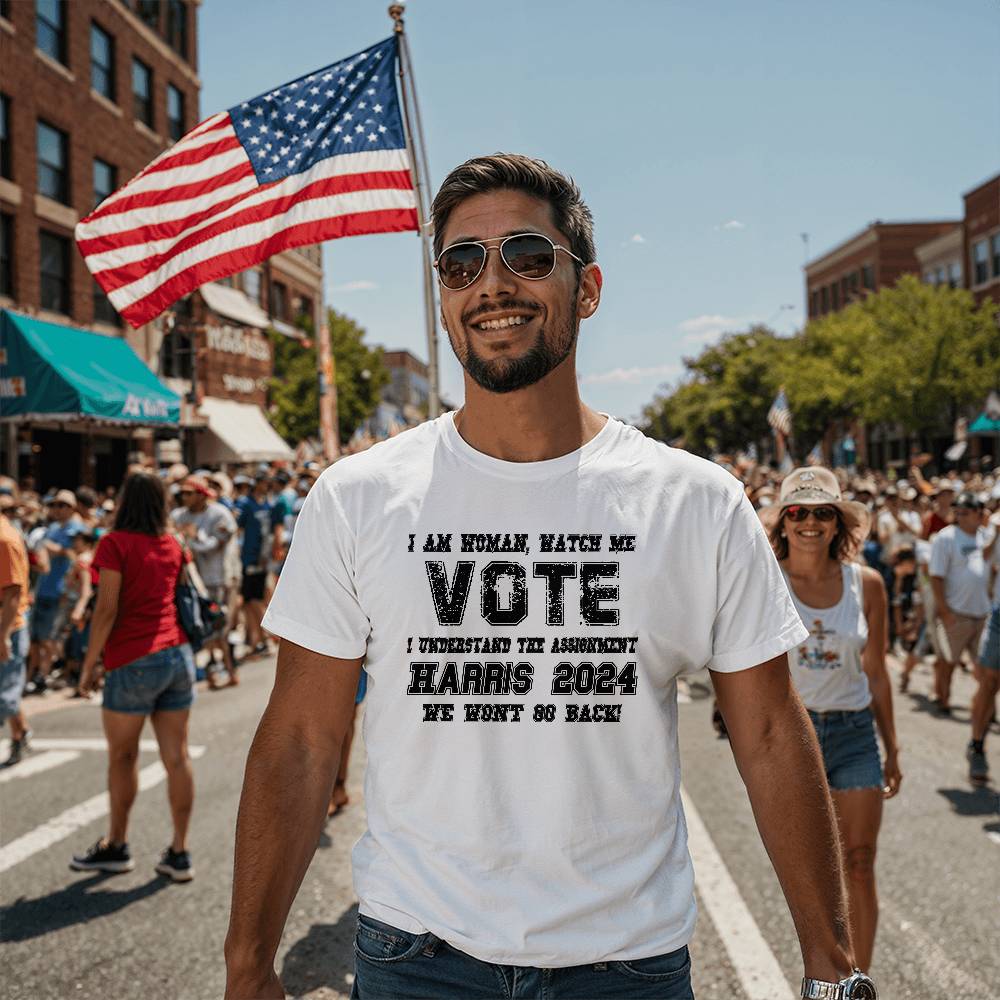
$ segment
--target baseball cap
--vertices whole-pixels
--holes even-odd
[[[952,505],[956,508],[968,509],[977,511],[982,509],[982,504],[978,496],[974,493],[970,491],[962,491]]]

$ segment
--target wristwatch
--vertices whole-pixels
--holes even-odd
[[[874,983],[870,977],[855,969],[851,976],[837,983],[833,983],[807,978],[803,978],[800,996],[806,1000],[878,1000],[878,994]]]

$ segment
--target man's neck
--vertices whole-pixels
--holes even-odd
[[[556,458],[576,451],[596,436],[606,423],[606,418],[583,403],[579,396],[574,371],[570,369],[572,380],[554,377],[557,371],[531,387],[506,394],[493,393],[483,389],[466,375],[466,401],[455,415],[455,425],[462,438],[475,450],[495,458],[512,462],[537,462]]]

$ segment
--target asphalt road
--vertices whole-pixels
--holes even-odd
[[[0,924],[3,994],[8,1000],[47,998],[196,999],[221,997],[224,981],[222,947],[228,916],[234,822],[246,753],[270,688],[274,664],[265,660],[245,667],[240,688],[200,694],[192,720],[191,744],[204,749],[194,763],[197,795],[191,838],[197,877],[189,885],[172,885],[152,869],[170,836],[164,784],[157,781],[155,749],[143,751],[139,765],[151,786],[139,794],[129,835],[137,869],[119,877],[72,873],[67,860],[104,833],[105,754],[100,750],[100,711],[94,704],[48,704],[31,719],[37,740],[50,740],[26,759],[35,772],[0,771]],[[995,786],[974,791],[965,780],[966,711],[958,709],[953,720],[934,718],[922,693],[930,688],[929,670],[914,679],[912,695],[896,696],[905,784],[899,798],[887,804],[878,865],[882,910],[873,972],[888,1000],[974,1000],[1000,995],[1000,814]],[[801,966],[791,920],[759,838],[726,742],[711,731],[707,678],[695,678],[680,713],[685,790],[705,831],[696,856],[701,917],[692,948],[698,1000],[743,1000],[797,996]],[[289,919],[277,964],[289,995],[328,999],[349,993],[355,904],[350,882],[349,851],[364,827],[360,782],[365,757],[357,743],[349,788],[352,804],[328,824]],[[971,677],[957,677],[953,702],[967,705],[972,688]],[[753,969],[774,969],[773,992],[754,985]],[[1000,773],[1000,736],[987,743],[995,771]]]

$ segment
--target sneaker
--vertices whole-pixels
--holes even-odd
[[[102,838],[98,841],[82,855],[74,855],[70,863],[71,869],[79,871],[102,871],[110,873],[122,873],[130,871],[134,868],[134,862],[131,857],[127,844],[114,845]]]
[[[155,869],[158,873],[167,877],[175,882],[187,882],[193,880],[194,872],[189,851],[176,852],[169,846],[163,853],[160,860]]]
[[[8,759],[4,762],[3,767],[10,767],[20,762],[24,754],[31,749],[30,741],[33,734],[30,729],[25,731],[24,735],[20,738],[11,741],[10,752]]]
[[[966,755],[969,765],[969,778],[970,782],[979,783],[985,782],[988,778],[988,765],[984,751],[976,747],[970,743]]]

